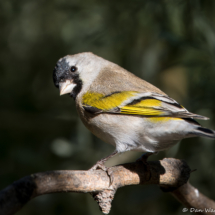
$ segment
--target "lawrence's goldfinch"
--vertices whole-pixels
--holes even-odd
[[[172,146],[184,138],[200,136],[215,138],[215,131],[203,127],[197,122],[193,118],[205,120],[209,118],[189,112],[182,106],[159,89],[147,82],[139,78],[117,65],[91,53],[82,53],[74,55],[68,55],[60,59],[57,63],[54,69],[53,76],[55,86],[60,89],[60,95],[66,94],[70,94],[75,100],[78,113],[85,126],[95,135],[104,141],[117,147],[114,153],[98,162],[92,169],[104,166],[104,162],[115,154],[131,150],[147,152],[156,152],[165,150]]]

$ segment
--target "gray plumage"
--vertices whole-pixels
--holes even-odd
[[[155,152],[165,150],[172,146],[184,138],[199,136],[203,136],[211,138],[215,138],[215,134],[212,130],[201,127],[193,118],[204,119],[209,119],[206,117],[191,113],[159,89],[117,65],[91,53],[81,53],[79,54],[66,56],[58,61],[54,71],[54,81],[56,86],[60,88],[61,94],[69,93],[74,97],[78,113],[85,126],[95,135],[104,141],[115,146],[117,152],[123,152],[131,150],[150,152]],[[162,105],[151,107],[144,107],[147,112],[147,108],[151,111],[160,111],[163,115],[125,114],[123,114],[123,110],[139,102],[141,111],[141,106],[147,98],[150,101],[157,101]],[[106,100],[114,98],[114,93],[131,92],[136,92],[118,104],[112,108],[103,110],[97,103],[100,102],[104,106]],[[99,102],[97,98],[95,105],[91,104],[86,104],[82,101],[86,93],[98,94],[103,96]],[[77,71],[71,72],[68,68],[75,67]],[[139,110],[137,105],[134,107]]]

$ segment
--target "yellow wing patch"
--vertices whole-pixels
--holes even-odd
[[[126,114],[144,115],[151,116],[159,116],[163,114],[164,112],[159,110],[153,109],[162,105],[162,102],[158,100],[154,99],[145,99],[133,105],[128,105],[121,108],[121,113]]]
[[[172,120],[183,120],[180,118],[190,118],[192,117],[206,120],[208,118],[198,115],[189,112],[173,100],[168,101],[168,97],[164,97],[167,101],[167,102],[158,99],[151,96],[144,96],[138,92],[134,91],[125,91],[121,92],[115,92],[109,95],[105,95],[100,93],[89,92],[83,95],[82,99],[83,107],[87,110],[94,113],[111,113],[133,115],[138,115],[147,116],[147,118],[153,122],[158,122]]]
[[[162,102],[158,100],[154,99],[146,99],[141,101],[135,105],[133,106],[142,107],[157,107],[161,106],[161,104]]]
[[[110,95],[106,96],[104,94],[89,92],[83,95],[83,104],[86,105],[90,106],[95,107],[104,111],[107,111],[120,106],[121,104],[130,98],[134,96],[138,92],[132,91],[123,91],[125,92],[114,93]],[[120,108],[120,113],[123,114],[141,115],[152,116],[160,116],[165,112],[158,110],[154,108],[159,107],[162,105],[162,101],[160,101],[156,99],[144,99],[146,100],[141,100],[135,104],[127,105],[125,106]]]
[[[83,95],[83,104],[98,108],[98,109],[105,110],[110,110],[119,106],[125,101],[136,94],[138,92],[130,91],[125,91],[123,92],[115,93],[111,95],[107,96],[103,95],[105,94],[96,93],[92,93],[90,92]]]
[[[147,118],[148,120],[154,123],[162,122],[166,122],[170,120],[183,120],[181,118],[167,117],[151,117]]]

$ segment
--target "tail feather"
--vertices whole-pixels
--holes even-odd
[[[189,114],[191,118],[192,117],[196,119],[205,120],[209,120],[209,118],[204,116],[192,113],[188,112],[188,116]]]
[[[215,140],[215,131],[213,130],[202,127],[197,127],[196,131],[199,136],[204,136],[210,138],[214,138]]]

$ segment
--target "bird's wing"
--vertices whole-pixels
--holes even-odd
[[[82,99],[83,107],[86,111],[97,114],[102,113],[122,114],[131,115],[147,116],[160,117],[164,116],[180,118],[195,118],[205,120],[209,119],[203,116],[188,112],[184,107],[168,96],[155,93],[142,93],[134,91],[123,91],[121,92],[114,92],[108,95],[104,95],[99,93],[92,93],[94,92],[84,94]]]

